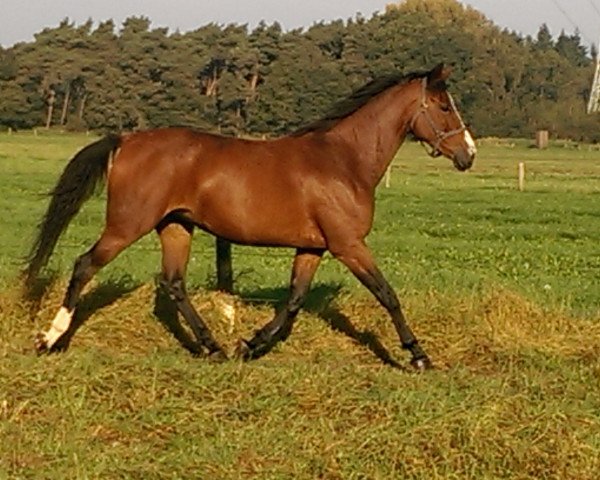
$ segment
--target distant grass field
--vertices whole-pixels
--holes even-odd
[[[93,137],[27,132],[0,136],[0,209],[2,213],[0,273],[0,478],[257,478],[261,479],[516,478],[596,479],[600,466],[600,152],[595,146],[555,143],[545,152],[530,148],[529,141],[484,140],[474,170],[462,175],[447,160],[427,158],[419,145],[406,144],[395,159],[390,188],[379,188],[375,226],[368,240],[382,269],[401,296],[409,321],[439,369],[423,376],[382,365],[388,354],[405,365],[407,359],[383,310],[335,260],[327,256],[316,276],[315,288],[290,340],[255,363],[214,365],[188,355],[167,330],[174,316],[167,303],[156,297],[153,282],[160,260],[157,240],[152,234],[127,250],[96,278],[82,305],[83,323],[66,354],[37,357],[31,348],[33,335],[47,326],[61,299],[74,259],[95,241],[103,224],[103,194],[89,202],[62,239],[49,269],[57,275],[35,312],[18,298],[18,273],[50,190],[69,157]],[[205,290],[214,283],[214,241],[200,232],[196,237],[188,276],[195,303],[228,350],[271,317],[273,306],[285,296],[292,255],[290,250],[233,247],[237,297],[232,298]],[[517,191],[517,163],[527,163],[526,192]],[[218,307],[225,301],[236,305],[236,322],[228,323]]]

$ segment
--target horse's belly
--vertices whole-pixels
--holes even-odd
[[[325,246],[323,237],[316,223],[310,216],[307,211],[300,208],[296,208],[284,202],[277,204],[267,204],[260,201],[229,198],[216,198],[212,197],[201,199],[198,206],[192,213],[193,221],[206,231],[236,243],[250,245],[281,246],[313,248],[321,248]]]

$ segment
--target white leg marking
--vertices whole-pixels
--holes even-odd
[[[465,130],[464,135],[464,140],[468,147],[469,153],[474,156],[477,152],[477,150],[475,142],[473,138],[468,130]]]
[[[44,335],[44,339],[46,344],[45,346],[48,350],[53,346],[68,329],[72,320],[73,314],[73,310],[69,311],[66,307],[62,306],[53,320],[50,328]]]

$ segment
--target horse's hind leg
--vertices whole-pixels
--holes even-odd
[[[184,281],[190,250],[193,226],[176,222],[160,224],[157,228],[160,238],[162,249],[162,277],[160,283],[162,288],[166,291],[190,326],[198,342],[207,349],[210,356],[216,359],[226,359],[226,355],[221,347],[213,337],[210,331],[191,303],[187,294]]]
[[[56,348],[59,341],[68,331],[71,325],[75,309],[84,287],[98,271],[112,260],[125,248],[138,238],[130,238],[115,234],[107,228],[98,241],[91,249],[76,260],[71,278],[61,307],[53,320],[49,329],[44,333],[38,334],[35,341],[36,349],[40,352],[50,351]]]
[[[285,306],[276,314],[275,318],[255,333],[254,337],[249,341],[241,340],[237,353],[242,359],[247,360],[258,358],[269,352],[277,342],[285,340],[290,335],[294,321],[305,299],[310,287],[311,282],[318,267],[324,250],[310,249],[298,249],[294,261],[290,285],[290,293]]]

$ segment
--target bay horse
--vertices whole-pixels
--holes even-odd
[[[64,300],[49,329],[35,338],[38,352],[57,350],[57,343],[69,330],[82,289],[97,272],[131,244],[154,229],[158,234],[162,250],[162,270],[160,283],[192,329],[197,347],[205,356],[224,360],[227,356],[189,300],[184,283],[193,231],[195,227],[239,245],[295,247],[289,294],[284,307],[248,341],[241,340],[235,354],[244,360],[259,358],[288,337],[325,250],[343,263],[389,312],[403,347],[411,353],[411,364],[420,371],[433,366],[408,325],[395,292],[379,270],[365,241],[373,222],[375,189],[408,133],[431,147],[430,155],[448,157],[460,172],[471,168],[476,152],[475,144],[445,86],[450,70],[442,64],[428,72],[392,76],[370,82],[335,107],[330,115],[291,134],[270,140],[254,140],[231,138],[181,127],[160,128],[124,134],[111,134],[83,148],[68,163],[51,194],[50,202],[31,250],[24,280],[29,287],[47,262],[62,232],[92,193],[97,183],[106,177],[107,191],[106,220],[103,232],[93,247],[76,260]]]

